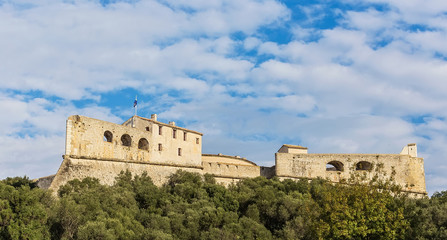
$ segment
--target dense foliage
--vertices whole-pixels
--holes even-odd
[[[431,199],[411,199],[393,190],[383,190],[383,186],[375,185],[341,184],[334,185],[321,180],[299,181],[258,178],[244,180],[228,188],[216,184],[211,176],[203,177],[197,174],[180,171],[170,177],[169,182],[163,187],[156,187],[147,175],[133,176],[128,172],[120,174],[113,186],[102,186],[97,179],[89,178],[71,181],[60,189],[57,198],[52,197],[51,193],[36,187],[34,183],[26,178],[10,178],[0,181],[0,239],[201,239],[447,239],[447,192],[435,193]]]

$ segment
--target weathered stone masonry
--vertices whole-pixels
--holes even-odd
[[[375,175],[379,165],[382,176],[394,176],[395,183],[401,185],[403,190],[418,196],[426,196],[423,159],[417,157],[417,149],[415,144],[406,145],[400,154],[308,154],[307,148],[294,145],[283,145],[275,155],[275,166],[271,167],[258,166],[254,163],[238,156],[231,156],[219,154],[202,154],[202,133],[179,127],[173,121],[168,124],[157,121],[157,117],[154,113],[150,119],[137,116],[132,117],[121,125],[77,115],[69,117],[67,121],[65,154],[58,172],[54,175],[39,179],[39,186],[56,190],[62,185],[73,179],[81,179],[87,177],[96,177],[104,184],[112,185],[116,176],[122,171],[129,170],[135,174],[141,174],[146,171],[156,185],[162,185],[170,175],[180,169],[201,174],[209,173],[215,176],[217,182],[226,185],[244,178],[248,178],[260,176],[299,179],[310,179],[320,177],[335,182],[348,178],[354,173],[359,173],[369,178]]]

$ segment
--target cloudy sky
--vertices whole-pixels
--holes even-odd
[[[419,156],[425,159],[426,182],[429,193],[447,189],[447,66],[447,0],[364,0],[315,1],[233,0],[134,0],[121,1],[73,0],[0,0],[0,178],[26,175],[33,178],[54,174],[60,166],[64,149],[65,121],[68,116],[78,114],[119,123],[133,116],[133,99],[138,95],[138,115],[145,117],[157,112],[161,121],[176,121],[177,125],[204,133],[202,152],[244,156],[260,165],[269,166],[274,165],[274,154],[282,144],[296,144],[308,147],[310,153],[398,153],[408,143],[418,143]]]

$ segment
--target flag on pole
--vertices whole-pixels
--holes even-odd
[[[133,106],[135,110],[134,116],[135,115],[136,117],[137,113],[137,97],[136,95]]]

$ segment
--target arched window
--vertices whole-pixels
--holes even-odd
[[[343,171],[343,163],[342,163],[338,161],[331,161],[326,164],[326,171]]]
[[[356,166],[356,170],[371,170],[372,168],[372,164],[369,162],[365,161],[361,161],[357,163]]]
[[[106,142],[112,142],[113,136],[113,134],[109,131],[108,130],[104,132],[103,140]]]
[[[149,150],[149,143],[145,138],[141,138],[138,143],[138,148],[144,150]]]
[[[128,134],[124,134],[123,136],[122,134],[121,141],[122,145],[125,146],[131,146],[131,138]]]

